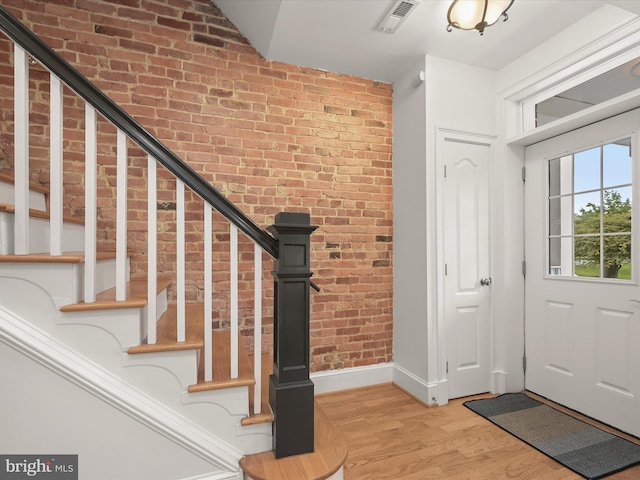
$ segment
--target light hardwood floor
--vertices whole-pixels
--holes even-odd
[[[486,395],[453,400],[446,406],[428,408],[391,383],[377,386],[319,395],[317,400],[347,441],[349,451],[345,467],[345,480],[401,479],[412,480],[437,479],[470,479],[577,480],[581,477],[467,409],[461,404],[468,399],[490,396]],[[640,480],[640,465],[607,477],[608,480]],[[640,442],[632,437],[625,437],[636,442]]]

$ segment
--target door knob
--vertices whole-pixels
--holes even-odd
[[[492,279],[489,277],[485,277],[480,279],[480,285],[483,286],[490,286],[492,282]]]

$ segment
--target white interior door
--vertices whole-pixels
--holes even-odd
[[[491,288],[489,248],[489,171],[491,148],[490,143],[471,138],[444,135],[441,139],[441,156],[446,173],[443,184],[443,212],[445,273],[444,280],[444,311],[446,330],[448,398],[455,398],[490,391],[490,296]]]
[[[525,248],[526,258],[525,303],[526,389],[635,435],[640,435],[640,302],[637,221],[638,138],[637,127],[640,122],[640,112],[633,111],[526,148],[525,219]]]

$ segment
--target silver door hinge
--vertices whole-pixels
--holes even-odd
[[[522,181],[525,182],[526,180],[526,167],[523,166],[522,169]]]
[[[527,277],[526,276],[526,260],[523,260],[522,263],[522,272],[523,276]]]
[[[448,166],[444,165],[444,178],[448,177],[447,176],[447,167]]]
[[[444,273],[446,277],[448,274],[448,266],[445,262],[444,269]]]
[[[526,356],[523,356],[523,370],[526,374],[527,364],[527,360]]]
[[[447,360],[446,365],[446,372],[448,375],[449,371],[449,365]]]

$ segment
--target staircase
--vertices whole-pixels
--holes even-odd
[[[63,222],[64,254],[54,256],[47,252],[14,255],[10,239],[15,227],[15,209],[12,205],[13,180],[2,175],[0,182],[0,232],[3,253],[0,257],[0,305],[9,316],[0,316],[0,334],[4,343],[15,344],[12,332],[18,327],[11,317],[27,321],[29,327],[47,335],[47,343],[55,342],[58,349],[72,351],[76,356],[75,364],[89,370],[87,381],[106,372],[112,382],[138,390],[141,397],[132,408],[145,411],[164,411],[163,416],[176,416],[175,429],[197,430],[201,443],[196,450],[214,444],[218,452],[226,450],[232,454],[221,458],[210,453],[209,462],[216,466],[234,464],[235,474],[240,475],[239,461],[245,455],[272,450],[271,425],[273,418],[265,391],[272,362],[270,354],[262,354],[262,395],[255,397],[254,357],[249,354],[242,341],[238,341],[238,375],[232,379],[230,363],[231,336],[229,331],[210,331],[212,356],[209,362],[204,358],[204,304],[185,304],[184,341],[177,341],[178,305],[169,302],[168,289],[173,281],[166,279],[157,279],[154,299],[157,319],[156,342],[150,345],[145,325],[148,312],[147,279],[131,279],[127,261],[125,300],[116,300],[116,257],[114,252],[97,252],[95,272],[97,294],[94,302],[84,302],[83,283],[85,255],[74,247],[82,245],[84,234],[77,221]],[[46,211],[31,209],[30,229],[34,239],[46,238],[49,222]],[[207,363],[213,364],[213,380],[206,381],[204,367]],[[41,206],[45,204],[45,192],[31,189],[31,196],[38,194]],[[103,398],[116,394],[107,390],[98,395]],[[169,374],[157,374],[157,368]],[[98,364],[101,370],[91,371]]]
[[[278,390],[302,382],[308,392],[308,314],[310,278],[308,259],[308,236],[312,230],[306,215],[286,214],[272,228],[273,236],[258,226],[29,31],[0,6],[0,29],[13,40],[14,86],[14,175],[0,175],[0,341],[53,371],[187,450],[210,466],[209,472],[190,477],[206,479],[341,478],[347,449],[320,409],[311,407],[312,438],[315,423],[315,452],[279,460],[272,455],[274,418],[269,397],[276,398]],[[306,345],[306,380],[297,377],[287,385],[286,375],[273,371],[274,359],[263,342],[262,314],[271,289],[263,287],[263,252],[277,260],[288,231],[297,238],[290,260],[302,262],[286,274],[274,267],[274,276],[303,286],[301,300],[286,301],[285,288],[275,289],[274,324],[283,310],[291,319],[288,304],[307,307],[307,325],[293,329],[307,336],[294,343]],[[30,182],[30,119],[29,64],[37,61],[50,72],[48,143],[49,188]],[[67,94],[65,84],[84,106],[83,216],[69,215],[65,190],[64,101]],[[129,219],[130,143],[146,152],[145,180],[148,194],[146,220],[147,251],[128,252]],[[101,172],[99,134],[105,122],[115,128],[115,152],[116,187],[115,238],[99,241],[98,223],[108,213],[98,209]],[[203,279],[195,299],[187,300],[186,277],[196,267],[185,253],[193,231],[202,231],[202,253],[197,262]],[[158,261],[157,233],[174,223],[176,272],[165,271]],[[159,183],[165,183],[175,184],[175,222],[159,224]],[[215,269],[213,231],[223,229],[226,252],[226,281],[213,280]],[[240,297],[246,297],[246,285],[253,290],[252,333],[240,332]],[[224,328],[212,330],[213,301],[225,297]],[[286,366],[287,344],[276,344],[276,365]],[[194,203],[198,204],[197,220],[189,219]],[[229,288],[214,293],[214,281]],[[304,234],[307,246],[301,257],[299,250]],[[279,431],[290,434],[290,421]],[[247,250],[252,253],[253,261],[246,262]]]

